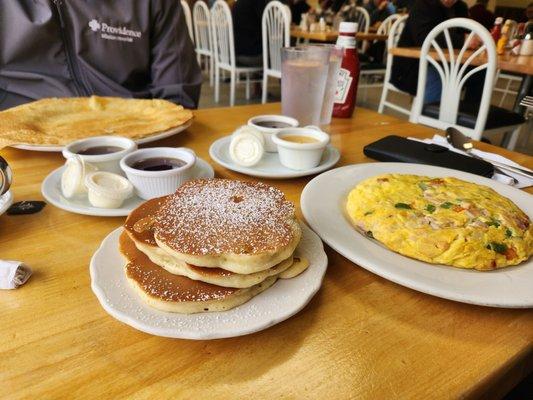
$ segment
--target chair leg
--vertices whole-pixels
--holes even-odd
[[[268,79],[268,75],[265,73],[263,73],[263,77],[262,94],[262,104],[265,104],[267,101],[267,97]]]
[[[512,83],[511,79],[508,79],[507,82],[507,84],[502,94],[502,96],[499,103],[499,107],[502,107],[503,104],[507,95],[508,95],[511,83]]]
[[[236,79],[236,73],[233,69],[231,72],[230,87],[230,106],[234,107],[235,99]]]
[[[215,102],[218,103],[219,103],[220,95],[219,97],[220,83],[220,72],[218,67],[215,67]]]
[[[210,81],[210,85],[211,87],[213,86],[214,70],[214,61],[213,56],[208,56],[209,60],[208,64]]]
[[[382,95],[380,101],[378,109],[378,113],[383,114],[385,104],[387,97],[388,90],[384,83],[384,85],[382,91]]]
[[[523,126],[518,126],[520,127],[515,128],[511,135],[509,142],[507,146],[507,149],[512,151],[515,149],[518,139],[520,135],[521,127]]]
[[[250,74],[248,71],[246,74],[246,100],[250,100]]]

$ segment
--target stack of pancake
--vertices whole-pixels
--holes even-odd
[[[256,182],[244,182],[220,179],[188,181],[171,195],[147,201],[132,212],[127,219],[120,240],[120,249],[128,261],[125,269],[128,280],[143,300],[152,307],[169,312],[190,313],[227,310],[242,304],[273,285],[278,278],[292,278],[306,269],[310,263],[294,254],[301,237],[301,229],[295,215],[294,205],[286,200],[282,192],[270,186]]]

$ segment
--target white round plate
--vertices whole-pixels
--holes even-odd
[[[125,260],[119,250],[119,238],[122,228],[116,229],[107,236],[93,256],[90,263],[91,287],[104,309],[113,317],[141,331],[159,336],[187,339],[204,340],[240,336],[263,330],[289,318],[303,309],[319,289],[326,271],[328,261],[320,238],[302,223],[302,239],[298,247],[300,254],[309,260],[310,265],[306,271],[294,278],[288,279],[280,279],[271,287],[240,306],[224,312],[189,314],[168,313],[150,307],[143,302],[129,285],[124,272]]]
[[[0,196],[0,215],[1,215],[7,211],[12,204],[13,202],[13,197],[12,192],[8,190],[4,195]]]
[[[71,199],[67,199],[62,195],[61,186],[61,177],[65,167],[62,166],[49,174],[42,183],[41,191],[46,201],[63,210],[79,214],[106,217],[127,216],[134,209],[144,202],[144,200],[135,195],[125,201],[120,208],[113,209],[109,209],[94,207],[90,204],[86,196],[82,196]],[[210,164],[198,157],[196,164],[193,170],[193,178],[214,178],[214,171]]]
[[[309,170],[299,171],[290,169],[280,164],[279,158],[277,153],[266,153],[258,164],[252,167],[243,167],[236,164],[232,161],[229,152],[229,147],[231,140],[231,136],[226,136],[213,142],[210,148],[209,153],[212,159],[224,167],[233,171],[256,177],[279,179],[296,178],[316,174],[327,170],[333,167],[340,159],[340,153],[335,147],[328,145],[318,166]]]
[[[308,183],[301,195],[301,208],[306,220],[325,242],[338,252],[358,265],[384,278],[399,284],[424,293],[456,301],[486,306],[516,308],[533,307],[533,258],[517,266],[484,272],[439,265],[434,265],[408,258],[389,250],[377,242],[367,238],[356,231],[345,216],[344,211],[345,200],[350,190],[361,181],[376,175],[388,173],[413,174],[434,177],[454,177],[493,188],[498,193],[510,199],[531,218],[533,214],[533,196],[517,189],[483,177],[455,170],[418,164],[396,163],[371,163],[348,166],[332,170],[315,178]]]
[[[148,143],[167,138],[185,130],[192,125],[192,119],[185,124],[171,129],[163,132],[157,133],[151,136],[145,138],[134,140],[137,144],[143,144]],[[47,152],[60,152],[63,150],[63,146],[54,146],[23,144],[13,145],[12,147],[19,149],[32,151]]]

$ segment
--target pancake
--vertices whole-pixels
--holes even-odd
[[[285,199],[284,194],[277,189],[259,182],[245,182],[221,179],[188,181],[173,194],[168,196],[160,206],[153,222],[154,238],[158,246],[177,259],[199,267],[220,268],[240,274],[249,274],[269,269],[292,255],[301,238],[301,229],[296,218],[294,205]]]
[[[529,217],[512,202],[488,187],[452,178],[434,178],[412,175],[389,174],[370,178],[361,182],[349,193],[346,208],[350,220],[360,232],[379,241],[392,250],[404,255],[427,262],[483,271],[516,265],[528,259],[533,253],[533,229]]]
[[[124,226],[135,246],[149,258],[154,263],[160,266],[171,273],[185,276],[191,279],[226,287],[237,288],[247,288],[258,284],[271,276],[273,276],[285,271],[291,267],[293,263],[293,259],[292,255],[278,264],[265,270],[250,274],[239,274],[219,268],[208,268],[195,266],[182,261],[159,247],[155,241],[151,227],[154,214],[165,201],[168,196],[150,200],[144,203],[130,213]]]
[[[189,314],[203,312],[223,311],[231,309],[244,303],[274,284],[277,278],[273,276],[252,287],[243,289],[222,287],[190,279],[186,277],[169,273],[155,264],[143,253],[138,250],[124,230],[120,237],[120,250],[128,261],[125,267],[127,279],[140,298],[150,306],[162,311]]]

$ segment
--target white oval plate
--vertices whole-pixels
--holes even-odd
[[[61,177],[65,167],[62,166],[49,174],[44,180],[41,187],[41,191],[45,199],[50,203],[57,207],[70,212],[85,215],[108,217],[127,216],[134,209],[146,201],[135,195],[125,201],[120,208],[112,209],[99,208],[91,205],[86,196],[82,196],[71,199],[67,199],[62,195],[61,186]],[[210,164],[201,158],[197,158],[197,162],[192,171],[194,176],[190,179],[205,178],[214,178],[214,171]]]
[[[8,190],[4,195],[0,196],[0,215],[1,215],[7,211],[12,204],[13,202],[13,197],[12,192]]]
[[[280,164],[279,158],[277,153],[266,153],[258,164],[252,167],[243,167],[236,164],[232,161],[229,152],[229,147],[231,140],[231,136],[226,136],[213,142],[210,147],[209,154],[213,160],[224,167],[233,171],[256,177],[279,179],[296,178],[316,174],[332,168],[340,159],[340,153],[335,147],[328,145],[324,153],[320,164],[316,167],[308,170],[300,171],[290,169]]]
[[[107,236],[93,256],[90,265],[91,287],[104,309],[113,317],[141,331],[154,335],[175,338],[202,340],[240,336],[263,330],[289,318],[303,309],[319,289],[326,271],[328,261],[320,238],[302,223],[302,239],[298,247],[300,254],[309,260],[310,265],[306,271],[294,278],[288,279],[279,279],[273,286],[236,308],[222,312],[191,314],[168,313],[151,308],[142,301],[129,285],[124,270],[125,260],[119,250],[119,238],[122,228],[116,229]]]
[[[192,123],[192,119],[185,124],[171,129],[163,132],[157,133],[151,136],[145,138],[134,140],[137,144],[143,144],[161,140],[174,135],[187,129]],[[18,149],[33,151],[46,152],[60,152],[63,150],[63,146],[52,146],[40,145],[22,144],[17,145],[11,146]]]
[[[332,170],[315,178],[308,183],[301,195],[301,208],[306,220],[325,242],[338,252],[358,265],[386,279],[418,291],[443,298],[461,302],[494,307],[522,308],[533,307],[533,258],[517,266],[486,272],[462,269],[448,266],[430,264],[402,256],[359,234],[352,226],[344,214],[345,199],[353,187],[363,180],[376,175],[388,173],[413,174],[434,177],[455,177],[467,181],[491,187],[500,194],[510,199],[531,218],[533,214],[533,196],[517,189],[483,177],[455,170],[418,164],[398,163],[370,163],[348,166]]]

